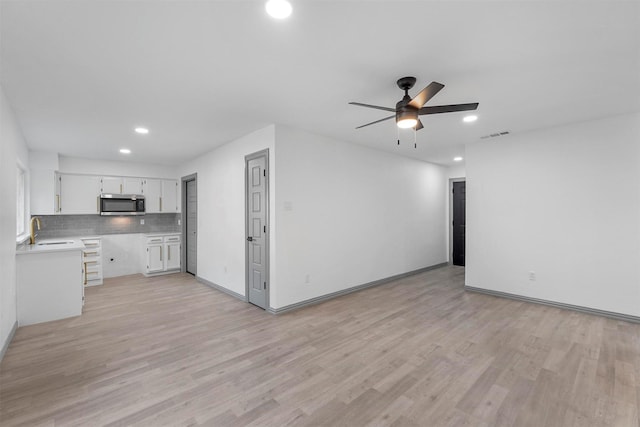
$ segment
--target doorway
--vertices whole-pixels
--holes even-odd
[[[465,245],[466,223],[466,182],[464,181],[452,182],[452,239],[452,265],[465,266]]]
[[[197,277],[197,233],[198,229],[197,224],[197,174],[193,174],[182,178],[183,210],[183,230],[184,242],[183,249],[184,271]]]
[[[268,181],[269,176],[268,169],[268,149],[245,156],[245,181],[246,253],[246,293],[248,302],[266,310],[269,302],[269,280],[268,276],[269,252],[269,204]]]

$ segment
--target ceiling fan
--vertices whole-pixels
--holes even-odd
[[[479,103],[472,103],[425,107],[424,105],[445,86],[437,82],[432,82],[414,97],[412,98],[408,95],[408,91],[413,87],[416,81],[416,77],[403,77],[396,81],[399,88],[405,91],[404,97],[397,103],[395,108],[385,107],[355,102],[350,102],[349,104],[393,112],[395,114],[355,128],[358,129],[387,120],[391,119],[395,117],[398,128],[413,128],[417,131],[424,127],[418,116],[421,115],[438,114],[443,113],[474,110],[478,107]]]

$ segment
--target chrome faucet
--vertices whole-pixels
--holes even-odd
[[[34,221],[36,224],[39,231],[41,227],[41,222],[39,218],[37,217],[32,217],[30,221],[30,243],[31,245],[35,244],[35,238],[36,236],[34,228]]]

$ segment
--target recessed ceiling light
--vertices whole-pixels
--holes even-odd
[[[121,152],[119,153],[126,154],[130,154],[132,150],[124,148],[119,150]]]
[[[468,115],[463,118],[463,121],[469,123],[469,122],[473,122],[477,120],[478,118],[478,116],[474,115]]]
[[[453,160],[457,162],[462,161],[463,159],[463,157],[461,157],[457,156],[459,157],[454,157]]]
[[[265,6],[267,13],[272,17],[278,19],[284,19],[290,16],[292,12],[292,7],[288,0],[268,0]]]
[[[142,127],[137,127],[136,129],[135,127],[135,132],[139,134],[147,134],[149,133],[149,129]]]

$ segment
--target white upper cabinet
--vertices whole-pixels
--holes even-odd
[[[101,177],[101,192],[104,194],[122,194],[122,178],[116,177]]]
[[[96,176],[59,174],[60,193],[57,202],[58,213],[63,214],[99,214],[100,177]]]
[[[54,187],[55,191],[54,209],[54,213],[58,214],[60,213],[61,183],[60,175],[56,173],[55,176],[55,183]]]
[[[178,203],[178,185],[177,180],[157,179],[144,179],[143,194],[145,195],[146,213],[174,213],[179,212]]]
[[[153,178],[105,176],[72,174],[36,169],[31,174],[31,202],[33,215],[70,214],[99,214],[99,194],[132,194],[145,196],[147,213],[175,213],[180,212],[180,197],[178,181],[174,179],[157,179]]]
[[[51,215],[58,212],[58,207],[59,187],[58,189],[59,182],[57,174],[51,170],[43,170],[35,169],[30,171],[30,203],[31,215]]]
[[[123,194],[132,194],[139,195],[143,194],[143,178],[123,178]]]
[[[174,213],[178,212],[178,184],[176,180],[162,180],[162,201],[161,212]]]
[[[145,207],[146,213],[159,213],[162,211],[160,209],[162,193],[162,180],[158,179],[145,179],[143,182],[143,193],[145,196]]]
[[[127,177],[101,177],[101,192],[104,194],[143,194],[143,178]]]

